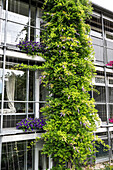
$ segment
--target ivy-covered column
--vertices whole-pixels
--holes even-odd
[[[44,154],[51,155],[51,158],[57,163],[55,168],[57,169],[76,169],[80,170],[82,166],[88,162],[95,152],[96,150],[94,146],[95,140],[99,141],[105,145],[102,141],[93,135],[93,131],[96,131],[96,125],[99,121],[99,118],[97,114],[97,110],[95,108],[94,101],[88,92],[92,90],[91,87],[91,83],[95,73],[95,68],[93,62],[93,51],[91,39],[89,38],[89,34],[90,28],[86,21],[90,16],[92,9],[89,0],[45,0],[44,7],[44,11],[42,27],[42,32],[41,43],[45,48],[40,55],[44,58],[45,62],[41,66],[37,67],[35,66],[33,67],[29,66],[33,69],[38,68],[45,70],[40,78],[45,85],[49,91],[49,95],[47,99],[46,105],[41,110],[46,117],[46,124],[44,128],[45,132],[43,135],[44,141],[45,141],[43,150]],[[32,52],[32,46],[30,51],[34,56],[34,52]],[[22,65],[20,66],[25,68],[27,67]],[[38,46],[40,53],[40,46]]]
[[[91,85],[92,79],[94,75],[95,69],[92,56],[93,52],[92,43],[89,34],[90,28],[86,21],[90,16],[92,8],[91,8],[89,0],[45,0],[44,9],[44,13],[43,17],[44,23],[41,25],[44,27],[44,31],[42,33],[42,43],[45,44],[45,53],[42,54],[42,56],[46,61],[42,67],[45,70],[42,75],[42,79],[45,85],[49,84],[49,90],[51,95],[48,97],[47,104],[42,110],[42,111],[47,118],[47,121],[45,127],[46,132],[43,136],[45,141],[43,152],[51,156],[58,163],[58,167],[65,168],[67,163],[67,168],[71,169],[71,168],[80,170],[82,165],[87,163],[90,159],[90,157],[94,154],[95,150],[94,146],[95,140],[93,133],[96,129],[95,122],[99,120],[94,104],[94,98],[93,100],[88,92],[91,91]]]

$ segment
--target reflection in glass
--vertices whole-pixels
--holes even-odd
[[[1,24],[0,31],[0,44],[3,43],[4,43],[4,37],[5,25],[5,21],[1,20],[0,21],[0,26]]]
[[[36,29],[35,31],[36,31],[35,35],[36,34],[35,38],[36,36],[36,41],[39,42],[41,41],[40,36],[41,32],[40,29]]]
[[[99,151],[96,153],[96,157],[99,157],[97,158],[102,157],[100,158],[108,156],[109,152],[110,151],[104,151],[105,148],[104,147],[102,144],[97,144],[100,146],[97,148],[95,148]],[[105,144],[108,145],[108,140],[104,140]]]
[[[107,121],[107,116],[106,109],[106,105],[103,104],[101,105],[98,104],[98,106],[97,104],[95,108],[98,110],[98,114],[102,121]]]
[[[32,141],[27,142],[29,141],[20,141],[18,142],[3,143],[2,146],[2,158],[1,162],[2,166],[1,165],[1,170],[25,170],[27,166],[27,170],[29,170],[33,169],[33,167],[31,163],[30,165],[31,161],[33,164],[33,153],[31,156],[30,154],[34,152],[33,147],[27,152],[27,148],[28,144]],[[26,161],[27,156],[28,154],[28,158]],[[16,147],[17,149],[17,150],[15,149]]]
[[[16,100],[21,100],[19,101],[25,100],[26,96],[26,73],[22,71],[16,70],[10,70],[6,69],[5,72],[5,93],[6,91],[5,96],[5,100],[12,100],[13,102],[14,98]]]
[[[42,151],[40,149],[39,154],[39,168],[38,166],[39,170],[48,169],[49,167],[49,157],[48,159],[47,155],[41,154]]]
[[[31,147],[31,149],[27,151],[27,168],[28,170],[32,170],[33,168],[33,149]]]
[[[36,39],[35,30],[37,30],[31,27],[30,28],[30,40],[34,41]]]
[[[113,79],[109,79],[109,84],[113,85]]]
[[[39,115],[40,119],[42,117],[44,117],[43,113],[40,111],[43,106],[44,108],[45,104],[46,103],[40,103],[39,106]]]
[[[36,26],[36,7],[32,6],[31,7],[31,26]]]
[[[8,114],[11,113],[9,114],[18,113],[26,113],[25,104],[26,103],[20,102],[4,102],[4,107],[3,112],[4,114]],[[13,103],[14,107],[14,109],[13,109],[9,107],[9,103]]]
[[[102,38],[102,32],[99,32],[99,30],[94,30],[92,29],[90,34],[93,36],[100,37]]]
[[[7,43],[11,44],[15,44],[15,45],[19,43],[19,41],[23,40],[27,40],[28,38],[28,27],[23,25],[16,24],[14,23],[8,22],[7,31]]]
[[[109,114],[110,118],[113,118],[113,105],[109,105]]]
[[[28,25],[28,17],[27,17],[23,15],[17,14],[9,11],[8,14],[8,20],[16,22],[22,24]]]
[[[98,91],[96,92],[97,91],[93,91],[93,96],[96,102],[105,102],[106,101],[105,88],[106,87],[101,86],[97,86],[94,88]]]
[[[46,101],[47,96],[49,96],[49,91],[43,86],[45,85],[41,83],[40,86],[40,94],[39,101]]]
[[[3,128],[7,128],[16,127],[16,124],[23,119],[26,118],[26,115],[18,115],[20,116],[16,115],[10,115],[4,114],[3,119]]]
[[[34,99],[33,93],[33,88],[34,90],[33,86],[34,88],[34,82],[33,84],[34,80],[34,72],[33,71],[29,71],[29,101],[33,101],[34,100],[33,97]]]
[[[113,87],[109,87],[108,89],[109,93],[109,103],[113,103]]]
[[[12,21],[14,21],[20,23],[27,24],[28,22],[29,8],[29,4],[26,3],[22,1],[18,0],[9,0],[8,3],[8,19]]]
[[[105,83],[105,81],[104,77],[95,77],[95,82],[98,83]]]
[[[17,100],[22,101],[24,100],[25,102],[26,96],[26,75],[23,71],[13,70],[5,69],[5,87],[4,100],[8,100],[10,102],[5,102],[4,104],[4,108],[3,110],[4,114],[9,113],[14,113],[18,112],[22,113],[24,112],[25,114],[25,103],[15,103],[12,101]],[[0,87],[2,87],[2,82],[0,79]],[[0,69],[0,73],[2,74],[2,69]],[[0,95],[1,97],[1,93]]]
[[[20,71],[16,72],[14,73],[16,73],[15,80],[15,95],[14,99],[17,100],[23,101],[26,100],[26,72]]]

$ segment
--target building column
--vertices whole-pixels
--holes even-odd
[[[53,165],[53,161],[50,155],[49,158],[49,169],[51,169]]]
[[[42,150],[43,146],[43,143],[39,142],[40,143],[36,143],[34,150],[34,170],[38,170],[39,166],[39,151]]]

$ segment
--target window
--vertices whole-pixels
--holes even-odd
[[[2,146],[2,158],[1,165],[2,163],[1,170],[7,170],[5,169],[9,170],[13,169],[14,170],[21,170],[19,169],[23,170],[26,169],[26,166],[28,170],[33,169],[34,152],[34,148],[32,146],[27,152],[27,146],[29,146],[31,141],[19,141],[21,142],[17,142],[3,143]]]
[[[106,97],[105,82],[105,77],[103,76],[97,75],[93,80],[94,88],[93,92],[93,96],[95,100],[96,104],[96,109],[98,110],[98,114],[101,119],[104,125],[107,121],[107,117],[106,108]]]

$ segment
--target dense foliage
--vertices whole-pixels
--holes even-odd
[[[26,132],[27,131],[31,131],[36,130],[43,129],[43,125],[44,127],[46,123],[44,119],[42,118],[36,119],[38,118],[26,118],[24,119],[23,119],[19,122],[17,123],[16,127],[17,129],[21,129]]]
[[[44,82],[50,93],[45,107],[41,109],[43,113],[47,120],[45,126],[43,127],[46,132],[43,136],[45,142],[43,150],[44,153],[50,155],[56,163],[58,163],[58,167],[53,167],[53,169],[71,169],[71,168],[80,170],[82,165],[87,163],[92,156],[96,150],[94,146],[96,140],[103,142],[96,137],[94,137],[93,133],[96,129],[96,125],[99,120],[94,104],[94,99],[91,98],[90,93],[92,87],[91,85],[92,79],[95,73],[95,68],[93,62],[93,51],[92,44],[91,40],[88,35],[89,35],[90,28],[86,21],[90,16],[92,9],[90,5],[89,0],[45,0],[44,7],[44,11],[42,27],[42,35],[41,39],[43,44],[45,44],[45,48],[42,52],[41,56],[45,59],[45,63],[41,67],[24,65],[22,64],[17,66],[17,68],[22,69],[26,69],[28,68],[34,70],[39,68],[45,70],[40,78],[40,82]]]
[[[95,121],[99,121],[98,120],[97,112],[94,105],[94,101],[88,92],[91,91],[91,82],[94,75],[95,69],[93,63],[93,50],[91,40],[88,35],[91,28],[85,22],[91,12],[91,8],[90,4],[88,0],[46,0],[44,6],[44,13],[43,18],[44,22],[42,25],[43,29],[42,34],[42,43],[46,45],[46,49],[44,54],[41,55],[46,61],[41,68],[45,69],[41,78],[45,85],[49,84],[50,97],[48,98],[47,105],[41,110],[47,118],[47,123],[44,128],[47,132],[43,135],[45,142],[44,148],[43,150],[45,154],[51,155],[54,160],[59,163],[59,167],[71,168],[80,170],[81,166],[89,160],[90,156],[94,154],[95,150],[94,146],[95,140],[93,133],[96,129]]]

